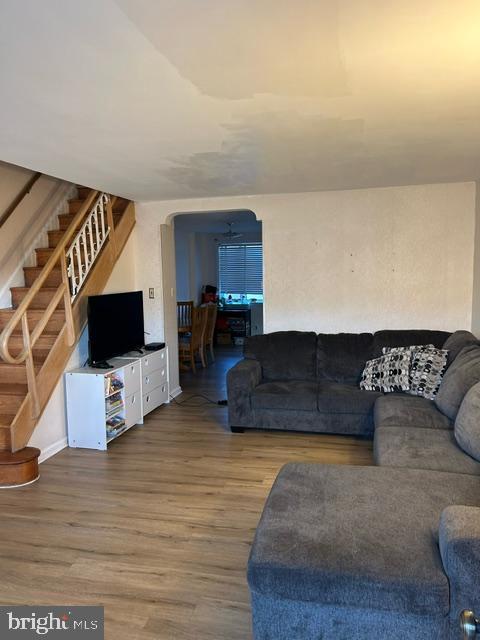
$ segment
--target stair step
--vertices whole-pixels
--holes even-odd
[[[113,205],[113,212],[116,213],[123,213],[130,201],[124,198],[117,197]]]
[[[11,441],[10,426],[2,424],[2,419],[8,419],[0,415],[0,451],[5,451],[10,450],[11,446]],[[9,422],[13,421],[13,416],[9,416]]]
[[[15,414],[20,407],[28,391],[27,384],[11,383],[2,383],[0,386],[0,414]]]
[[[61,214],[58,216],[59,224],[59,230],[67,230],[74,218],[75,214]],[[123,214],[120,212],[113,211],[114,217],[114,221],[115,225],[121,218]],[[106,214],[105,216],[105,222],[107,221]]]
[[[24,363],[16,365],[0,361],[0,389],[3,382],[4,383],[10,383],[25,384],[27,383],[26,368]],[[37,371],[41,368],[42,360],[35,362],[35,368]],[[0,427],[2,424],[2,417],[0,414]]]
[[[68,201],[68,206],[70,215],[71,214],[76,214],[80,209],[83,205],[86,199],[80,198],[76,199],[73,199]]]
[[[35,281],[42,271],[43,267],[24,267],[24,271],[25,285],[29,287],[32,286]],[[57,287],[61,284],[62,280],[62,274],[60,268],[54,268],[49,274],[43,284],[47,287]]]
[[[62,214],[58,215],[59,227],[60,230],[66,230],[70,225],[74,218],[75,214],[67,213],[66,214]]]
[[[39,477],[38,464],[38,458],[40,454],[40,450],[36,448],[28,447],[14,453],[7,451],[0,453],[0,487],[12,487],[17,486],[35,481]]]
[[[30,309],[36,310],[45,309],[57,291],[57,288],[41,288],[30,305]],[[13,307],[16,308],[29,292],[29,287],[12,287],[11,290]],[[57,308],[59,310],[64,308],[63,300],[61,300]]]
[[[79,200],[80,199],[86,199],[92,190],[90,187],[78,186],[77,187],[77,191]]]
[[[65,233],[66,229],[60,229],[48,231],[49,247],[50,249],[54,249],[59,243],[62,239]],[[77,226],[77,231],[81,229],[81,225]],[[105,225],[107,224],[105,219]],[[74,237],[73,235],[72,241]],[[88,233],[87,236],[88,238]]]
[[[63,237],[65,232],[64,230],[50,230],[48,232],[49,248],[53,248],[52,249],[56,247]]]
[[[45,266],[45,265],[51,256],[53,254],[54,250],[53,248],[49,248],[43,247],[44,248],[39,248],[35,249],[36,257],[36,262],[37,266]]]
[[[42,334],[37,341],[33,349],[33,355],[35,366],[41,366],[48,356],[58,336],[54,334]],[[19,335],[12,335],[9,341],[9,350],[12,356],[17,356],[23,348],[23,338]],[[2,391],[2,386],[0,383],[0,394]],[[1,412],[1,405],[0,407],[0,414]]]
[[[45,328],[45,333],[59,333],[65,323],[65,315],[63,310],[54,311]],[[29,309],[27,316],[30,330],[32,330],[43,317],[43,310],[37,310]],[[0,331],[2,331],[15,312],[15,309],[0,309]],[[19,322],[14,332],[15,333],[21,333],[21,323]]]

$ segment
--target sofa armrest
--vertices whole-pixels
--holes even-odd
[[[480,580],[480,507],[450,506],[442,511],[439,530],[439,543],[442,562],[450,583],[450,615],[452,634],[453,638],[461,638],[459,622],[460,612],[465,609],[470,609],[478,614],[480,610],[480,591],[478,587]]]
[[[227,391],[228,403],[229,425],[232,427],[245,427],[252,426],[253,420],[253,415],[251,403],[251,394],[255,388],[260,383],[261,377],[261,366],[258,361],[251,359],[243,359],[228,371],[227,376]]]

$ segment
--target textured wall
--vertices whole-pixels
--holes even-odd
[[[265,314],[265,330],[296,329],[337,332],[342,331],[372,331],[382,328],[436,328],[443,329],[470,328],[472,319],[474,234],[475,224],[475,183],[455,183],[346,191],[151,202],[138,205],[138,242],[145,250],[139,258],[139,286],[145,287],[160,273],[166,287],[174,286],[174,271],[167,269],[162,273],[161,255],[157,238],[161,224],[171,222],[173,213],[246,208],[252,210],[263,223]],[[156,299],[146,311],[157,337],[176,345],[176,335],[165,333],[161,301]]]

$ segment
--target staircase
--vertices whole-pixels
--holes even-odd
[[[24,267],[24,286],[11,288],[12,308],[0,309],[0,486],[16,486],[34,481],[38,476],[38,450],[27,446],[38,420],[63,372],[78,339],[86,323],[86,300],[88,296],[101,293],[116,262],[135,224],[134,204],[126,199],[110,196],[85,187],[77,187],[78,197],[68,201],[69,213],[58,215],[58,230],[48,231],[48,246],[36,249],[36,266]]]

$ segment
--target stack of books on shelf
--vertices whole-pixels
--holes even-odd
[[[105,376],[105,396],[108,396],[114,392],[123,389],[123,383],[121,379],[113,374],[110,376]]]
[[[125,427],[125,420],[121,415],[117,415],[111,417],[107,419],[106,424],[107,438],[112,438],[119,434]]]
[[[113,413],[116,413],[118,409],[123,407],[124,405],[121,393],[118,392],[106,398],[105,404],[106,410],[106,414],[109,415]]]

